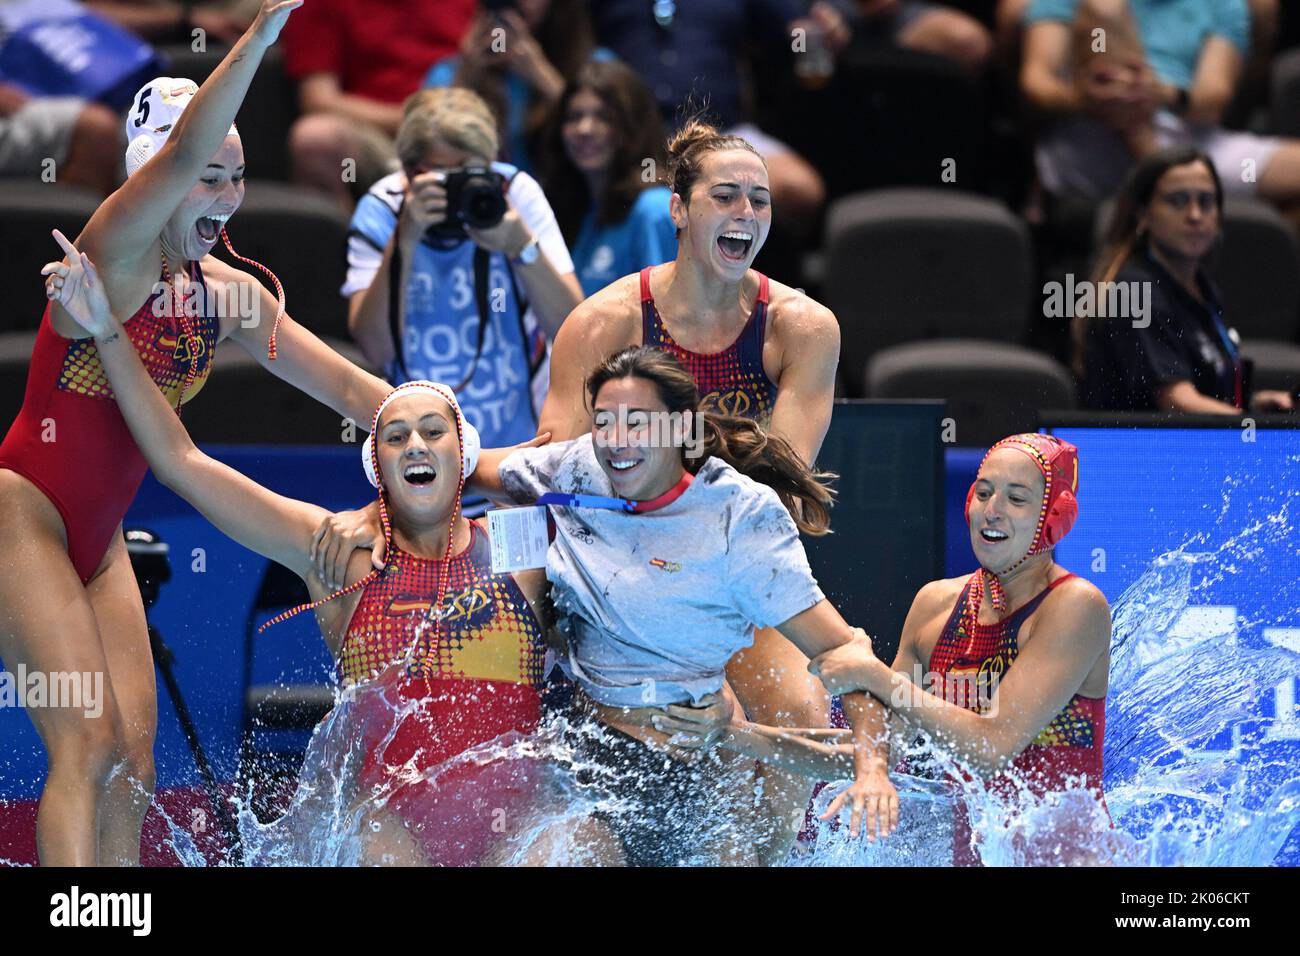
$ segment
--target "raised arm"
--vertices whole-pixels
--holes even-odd
[[[225,138],[266,50],[274,43],[292,10],[302,5],[303,0],[264,0],[255,20],[201,87],[181,116],[163,148],[97,209],[78,239],[78,246],[103,271],[133,270],[158,238],[168,218],[191,190]],[[136,125],[148,122],[145,112],[137,102],[129,114]]]
[[[110,314],[102,285],[90,260],[56,230],[55,235],[72,263],[50,263],[43,271],[47,279],[47,295],[60,301],[74,319],[91,334],[119,407],[135,441],[159,480],[193,505],[222,532],[248,548],[282,564],[306,578],[310,570],[311,534],[328,512],[316,506],[274,494],[238,472],[202,453],[193,443],[177,415],[149,375],[120,322]]]

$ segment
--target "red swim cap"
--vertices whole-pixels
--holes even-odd
[[[1004,438],[993,445],[981,461],[981,468],[993,452],[1005,447],[1013,448],[1025,454],[1038,465],[1044,477],[1044,498],[1033,540],[1025,558],[1041,553],[1055,546],[1071,529],[1077,518],[1078,452],[1077,447],[1054,436],[1034,433],[1023,433]],[[976,486],[973,482],[967,494],[965,516],[968,523]]]
[[[981,468],[993,452],[1005,447],[1021,451],[1037,464],[1044,477],[1044,496],[1031,546],[1024,556],[1001,573],[1005,575],[1032,556],[1050,550],[1070,531],[1078,516],[1078,450],[1075,446],[1056,437],[1037,433],[1023,433],[1004,438],[993,445],[981,461]],[[973,624],[977,618],[982,593],[986,588],[996,612],[1005,613],[1006,603],[998,576],[982,567],[977,574],[975,584],[967,610]],[[969,525],[971,505],[976,491],[976,483],[972,483],[966,499],[965,516]]]

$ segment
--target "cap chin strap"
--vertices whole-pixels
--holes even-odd
[[[235,251],[228,236],[225,226],[223,225],[220,232],[220,236],[230,254],[237,259],[262,271],[270,278],[276,290],[277,300],[277,310],[272,325],[268,341],[268,360],[275,361],[278,357],[277,335],[280,323],[285,313],[286,298],[281,282],[269,268],[251,259],[244,257]]]

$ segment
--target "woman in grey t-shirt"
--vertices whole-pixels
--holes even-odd
[[[669,737],[655,728],[671,705],[695,705],[724,690],[726,665],[731,656],[751,643],[755,626],[774,626],[810,657],[851,640],[853,630],[825,598],[813,578],[797,532],[826,533],[831,494],[782,439],[767,435],[753,422],[695,413],[699,396],[691,376],[670,355],[637,346],[615,354],[593,373],[586,386],[593,406],[593,433],[571,441],[515,451],[485,452],[472,483],[493,497],[553,505],[556,533],[547,556],[547,572],[563,638],[565,667],[576,683],[575,708],[582,718],[594,718],[600,730],[576,741],[583,763],[611,771],[601,775],[617,796],[636,796],[640,812],[568,822],[569,833],[554,836],[584,844],[594,862],[671,865],[700,852],[699,821],[735,792],[722,759],[665,748]],[[856,834],[863,809],[870,804],[869,834],[897,798],[883,765],[860,759],[846,801],[853,804],[852,830]],[[866,695],[848,695],[843,704],[858,740],[869,705]],[[733,845],[730,861],[748,863]]]

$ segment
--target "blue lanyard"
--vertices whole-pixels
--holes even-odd
[[[537,504],[567,507],[585,507],[644,514],[666,506],[681,496],[693,481],[693,476],[688,472],[684,472],[681,479],[669,490],[656,498],[640,501],[622,498],[583,494],[548,492],[537,498]]]
[[[571,494],[552,492],[547,492],[537,499],[537,504],[567,507],[582,507],[624,511],[629,513],[634,511],[636,503],[629,499],[583,494]]]

